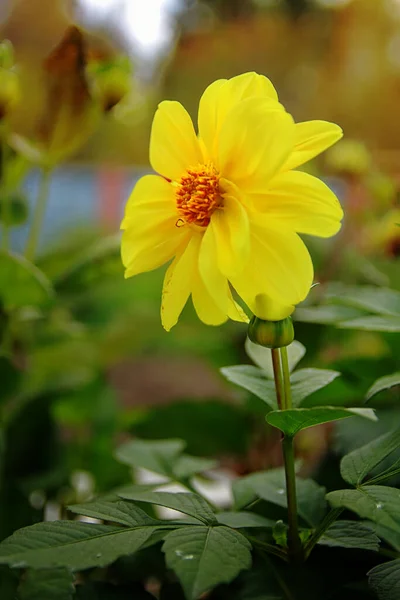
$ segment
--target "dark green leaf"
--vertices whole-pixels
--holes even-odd
[[[247,337],[245,344],[245,350],[250,359],[260,368],[264,371],[267,377],[273,380],[274,378],[271,350],[254,343]],[[290,372],[292,372],[298,363],[302,359],[306,352],[306,348],[299,341],[293,341],[287,348],[289,368]]]
[[[24,306],[38,306],[47,303],[53,296],[53,291],[50,283],[44,274],[33,264],[28,261],[22,256],[10,252],[0,251],[0,299],[6,309],[20,308]]]
[[[233,484],[233,491],[236,507],[240,509],[254,501],[257,497],[285,508],[287,507],[285,474],[284,469],[275,469],[265,472],[255,473],[235,481]],[[323,518],[326,510],[325,493],[326,490],[311,479],[306,479],[296,478],[298,513],[306,522],[315,527]]]
[[[328,298],[333,299],[338,303],[348,305],[356,308],[366,310],[381,315],[389,315],[393,316],[400,315],[400,292],[390,289],[382,287],[364,286],[352,286],[336,285],[327,295]]]
[[[344,456],[341,462],[340,468],[343,479],[349,483],[356,486],[362,483],[365,477],[390,454],[399,448],[400,444],[400,428],[382,436]]]
[[[155,600],[154,596],[144,590],[142,584],[132,584],[128,586],[118,585],[119,586],[104,582],[93,582],[82,585],[77,585],[76,590],[76,600]]]
[[[71,600],[74,596],[74,575],[68,570],[61,567],[56,569],[28,570],[19,587],[19,600]]]
[[[327,499],[333,507],[344,507],[356,513],[363,518],[368,519],[388,528],[400,533],[400,493],[398,489],[385,486],[369,486],[365,485],[358,489],[352,490],[340,490],[331,492],[327,494]]]
[[[190,600],[196,600],[204,592],[222,583],[227,583],[231,581],[244,569],[251,568],[251,547],[247,539],[238,532],[227,527],[219,526],[211,528],[203,526],[182,528],[167,535],[163,547],[168,567],[175,571],[184,589],[186,597]]]
[[[305,408],[285,410],[279,410],[271,412],[267,415],[266,419],[269,424],[279,429],[287,436],[293,436],[303,429],[321,424],[354,416],[361,416],[368,419],[373,420],[377,419],[373,410],[362,408],[315,407],[317,408]]]
[[[19,582],[20,577],[20,573],[17,571],[4,566],[0,566],[0,596],[1,600],[15,600],[17,597],[17,590]]]
[[[153,525],[158,523],[148,515],[141,509],[131,502],[117,501],[119,502],[110,502],[101,499],[85,504],[78,504],[69,506],[68,509],[73,512],[82,515],[131,527]]]
[[[379,548],[379,539],[371,529],[369,526],[358,522],[341,520],[333,523],[317,543],[333,547],[356,548],[378,552]]]
[[[301,369],[295,372],[291,376],[293,407],[299,407],[304,399],[320,389],[324,388],[340,375],[339,372],[331,370],[307,368],[309,369]]]
[[[255,528],[253,527],[272,528],[276,521],[264,517],[255,513],[243,511],[233,511],[221,512],[216,514],[217,519],[220,524],[229,526],[235,529],[240,528]]]
[[[381,316],[366,316],[339,323],[339,327],[343,329],[356,329],[369,331],[388,332],[400,332],[400,317],[388,316],[387,317]]]
[[[389,375],[379,378],[369,389],[366,395],[366,399],[368,400],[375,395],[380,392],[395,386],[400,385],[400,372],[396,372],[391,375]]]
[[[19,530],[0,544],[0,563],[20,568],[27,567],[38,568],[65,567],[75,570],[80,570],[97,566],[104,566],[114,562],[117,558],[134,552],[145,545],[157,528],[150,526],[134,528],[127,528],[67,521],[42,522]]]
[[[276,395],[274,383],[266,378],[266,374],[259,368],[251,365],[236,365],[238,366],[225,367],[221,369],[221,373],[225,376],[227,380],[249,391],[269,405],[274,410],[277,406]]]
[[[379,565],[370,570],[368,574],[370,586],[375,592],[380,600],[398,600],[400,597],[400,559],[390,561]]]
[[[131,493],[123,491],[119,495],[126,499],[155,504],[175,510],[191,516],[207,524],[213,524],[217,523],[215,515],[211,509],[210,505],[199,495],[191,493],[152,492],[136,492]]]
[[[156,441],[138,440],[134,440],[124,444],[117,449],[115,455],[117,460],[132,467],[139,468],[144,468],[159,474],[169,477],[172,475],[172,465],[178,458],[183,451],[185,444],[182,440],[162,440]]]

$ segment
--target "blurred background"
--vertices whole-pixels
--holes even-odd
[[[125,281],[119,255],[119,226],[126,200],[137,178],[149,171],[148,152],[151,123],[158,102],[165,99],[180,100],[195,119],[199,97],[211,81],[253,70],[271,77],[283,103],[296,120],[323,119],[339,123],[345,131],[344,141],[306,168],[326,180],[336,191],[347,213],[342,233],[333,240],[308,240],[320,284],[297,312],[296,336],[308,349],[301,365],[336,369],[344,375],[311,397],[308,404],[363,404],[365,393],[376,378],[399,369],[399,329],[392,325],[336,328],[342,320],[380,314],[377,302],[364,303],[354,285],[384,287],[399,291],[400,221],[399,187],[400,177],[400,0],[0,0],[0,38],[12,41],[22,91],[20,101],[11,118],[11,128],[20,140],[34,137],[38,122],[55,108],[47,105],[42,66],[72,24],[81,29],[89,58],[124,58],[123,91],[110,109],[109,104],[92,135],[61,161],[52,174],[36,264],[50,281],[57,301],[32,300],[19,311],[17,320],[6,325],[15,337],[0,361],[6,438],[5,470],[7,515],[0,526],[0,537],[43,516],[44,510],[84,499],[127,481],[130,472],[112,459],[115,446],[131,434],[147,439],[182,438],[190,454],[215,457],[228,476],[280,465],[279,440],[264,426],[265,403],[227,383],[217,369],[249,360],[243,348],[247,328],[232,322],[216,329],[199,323],[191,306],[187,306],[178,325],[168,334],[162,329],[159,316],[163,269]],[[304,460],[304,472],[318,477],[322,463],[337,462],[337,456],[389,427],[398,414],[398,387],[379,395],[380,422],[361,427],[355,419],[340,425],[308,430],[300,439],[298,451]],[[28,214],[11,231],[12,248],[20,252],[24,247],[38,187],[38,168],[26,165],[15,204]],[[321,475],[324,485],[335,485]]]

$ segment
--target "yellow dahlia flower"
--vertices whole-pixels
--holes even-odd
[[[200,101],[197,136],[189,115],[179,102],[162,101],[154,117],[150,143],[150,163],[158,175],[146,175],[138,181],[127,204],[123,222],[122,255],[126,277],[155,269],[173,259],[166,272],[163,289],[161,312],[163,326],[169,331],[175,324],[190,295],[199,318],[207,324],[218,325],[229,319],[246,321],[247,317],[232,297],[234,289],[255,315],[263,319],[278,320],[292,314],[295,305],[306,298],[313,280],[313,267],[310,256],[298,233],[327,237],[337,234],[343,213],[337,198],[325,184],[311,175],[293,170],[341,139],[342,131],[337,125],[322,121],[311,121],[296,124],[280,103],[273,85],[266,77],[253,73],[246,73],[231,79],[214,81],[205,91]]]

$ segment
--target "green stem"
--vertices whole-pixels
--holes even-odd
[[[51,170],[44,167],[41,173],[41,178],[37,200],[30,229],[25,251],[25,255],[28,260],[33,261],[34,259],[40,235],[47,202]]]
[[[282,447],[285,471],[287,503],[288,509],[288,547],[290,559],[294,562],[301,562],[303,553],[302,545],[299,534],[297,511],[296,481],[294,456],[293,437],[285,436],[282,441]],[[277,400],[279,409],[284,410],[292,407],[289,366],[286,348],[271,349]]]
[[[314,547],[330,526],[338,519],[344,508],[334,508],[329,512],[310,538],[307,542],[305,546],[305,559],[309,556]]]
[[[5,179],[7,164],[7,137],[4,131],[1,137],[1,146],[0,150],[1,156],[1,164],[0,168],[1,172],[1,180],[0,184],[2,208],[2,215],[3,233],[2,244],[3,250],[7,251],[9,249],[10,237],[9,217],[10,209],[9,196],[6,192]]]
[[[297,511],[296,481],[293,438],[289,436],[285,436],[282,441],[282,445],[285,471],[287,503],[288,509],[288,544],[289,554],[293,562],[301,562],[303,554],[302,545],[299,534]]]
[[[285,550],[273,545],[263,541],[257,538],[247,534],[245,534],[246,538],[252,543],[253,547],[257,547],[258,549],[263,550],[267,553],[277,556],[283,560],[287,561],[287,555]]]
[[[281,362],[280,356],[279,349],[271,349],[273,369],[274,374],[275,386],[278,407],[280,410],[285,409],[285,397],[283,385]]]
[[[283,374],[283,381],[285,396],[285,409],[292,409],[292,396],[290,378],[290,373],[288,360],[287,347],[280,348]]]

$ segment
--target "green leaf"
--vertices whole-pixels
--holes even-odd
[[[180,456],[172,467],[173,474],[176,480],[180,481],[188,479],[195,475],[212,469],[216,467],[218,463],[215,460],[192,456],[185,454]]]
[[[252,474],[233,482],[233,493],[235,500],[235,506],[240,509],[254,501],[257,497],[282,507],[287,508],[286,488],[285,473],[283,468]],[[325,494],[326,490],[311,479],[306,479],[296,478],[298,514],[310,525],[315,526],[321,521],[325,514],[326,510]]]
[[[400,315],[400,292],[390,289],[382,287],[364,286],[353,286],[335,285],[332,292],[328,292],[327,297],[332,300],[333,299],[338,303],[369,311],[381,315],[389,315],[393,316]]]
[[[216,517],[219,523],[235,529],[242,528],[253,528],[258,527],[267,528],[271,528],[275,525],[275,521],[264,517],[255,513],[244,511],[228,511],[217,513]]]
[[[167,565],[175,572],[183,587],[188,600],[196,600],[201,594],[222,583],[229,583],[244,569],[249,569],[251,565],[251,546],[247,539],[238,532],[225,526],[210,527],[200,526],[182,528],[167,535],[162,549],[165,553]]]
[[[388,316],[366,316],[342,322],[338,326],[342,329],[354,329],[370,331],[385,332],[400,332],[400,317]]]
[[[400,531],[395,531],[392,529],[384,526],[380,523],[375,524],[374,522],[369,524],[375,528],[375,532],[377,536],[386,542],[399,552],[400,552]]]
[[[368,525],[359,522],[342,520],[334,522],[328,529],[323,536],[319,539],[318,544],[320,544],[332,547],[355,548],[379,552],[379,539]]]
[[[254,343],[247,337],[245,344],[245,349],[248,356],[257,366],[263,370],[268,378],[273,380],[274,376],[271,350]],[[289,368],[290,372],[292,372],[298,363],[302,359],[306,352],[306,348],[299,341],[293,341],[287,348]]]
[[[26,306],[37,306],[45,304],[53,297],[53,291],[50,283],[46,277],[35,265],[31,263],[22,256],[10,252],[0,251],[0,298],[2,303],[6,309],[11,309],[20,308]]]
[[[321,424],[354,416],[360,416],[372,420],[377,420],[373,409],[357,408],[319,407],[315,408],[303,408],[284,410],[279,410],[271,412],[267,415],[266,419],[269,424],[279,429],[287,436],[293,436],[303,429]]]
[[[304,399],[320,389],[324,388],[341,375],[339,372],[331,370],[308,368],[298,370],[291,375],[292,399],[294,407],[299,407]]]
[[[288,527],[282,520],[278,520],[275,524],[273,528],[272,534],[276,544],[284,548],[288,547],[287,546]]]
[[[221,369],[222,374],[231,382],[249,391],[265,402],[273,409],[277,409],[275,386],[273,382],[266,378],[267,373],[257,367],[249,365],[238,365],[236,366],[226,367]],[[294,372],[291,376],[292,395],[294,406],[299,406],[303,400],[315,392],[331,383],[340,373],[335,371],[319,369],[302,369]]]
[[[322,306],[306,307],[297,308],[295,314],[295,321],[308,322],[315,324],[330,324],[334,325],[342,322],[346,320],[354,319],[365,315],[365,312],[345,306],[335,305],[320,305]]]
[[[136,468],[144,468],[167,477],[171,477],[172,473],[172,465],[184,450],[185,444],[182,440],[163,440],[157,441],[137,440],[133,440],[119,447],[116,451],[115,456],[118,461]]]
[[[368,486],[366,485],[354,490],[339,490],[328,493],[326,497],[333,507],[344,507],[356,513],[363,518],[370,520],[394,531],[400,533],[400,493],[398,489],[385,486]]]
[[[183,513],[191,516],[207,524],[213,524],[217,523],[215,515],[211,509],[210,505],[199,495],[191,493],[152,492],[127,492],[123,491],[118,494],[125,499],[155,504],[166,507]]]
[[[379,378],[369,389],[366,395],[366,399],[368,400],[380,392],[395,386],[400,385],[400,371],[395,373]]]
[[[72,600],[74,596],[74,575],[68,570],[61,567],[56,569],[32,570],[28,570],[19,587],[19,600]]]
[[[153,519],[141,509],[131,502],[118,501],[116,502],[110,502],[99,499],[93,502],[68,506],[68,510],[78,514],[131,527],[153,525],[157,525],[157,521]]]
[[[390,561],[379,565],[370,570],[368,574],[369,584],[380,600],[398,600],[400,597],[400,559]]]
[[[221,373],[225,376],[227,380],[249,391],[269,405],[273,409],[277,408],[276,393],[274,383],[266,378],[265,373],[260,369],[251,365],[236,365],[238,366],[225,367],[221,369]]]
[[[35,569],[57,567],[65,567],[74,570],[81,570],[97,566],[101,567],[114,562],[117,558],[137,551],[147,543],[152,535],[159,527],[150,526],[134,528],[125,528],[103,525],[64,521],[56,521],[39,523],[19,530],[0,544],[0,564],[8,564],[13,567],[18,568],[31,567]]]
[[[345,481],[355,486],[360,485],[367,475],[388,456],[394,451],[398,449],[400,445],[400,428],[381,436],[369,443],[355,450],[343,457],[340,467],[341,475]]]

